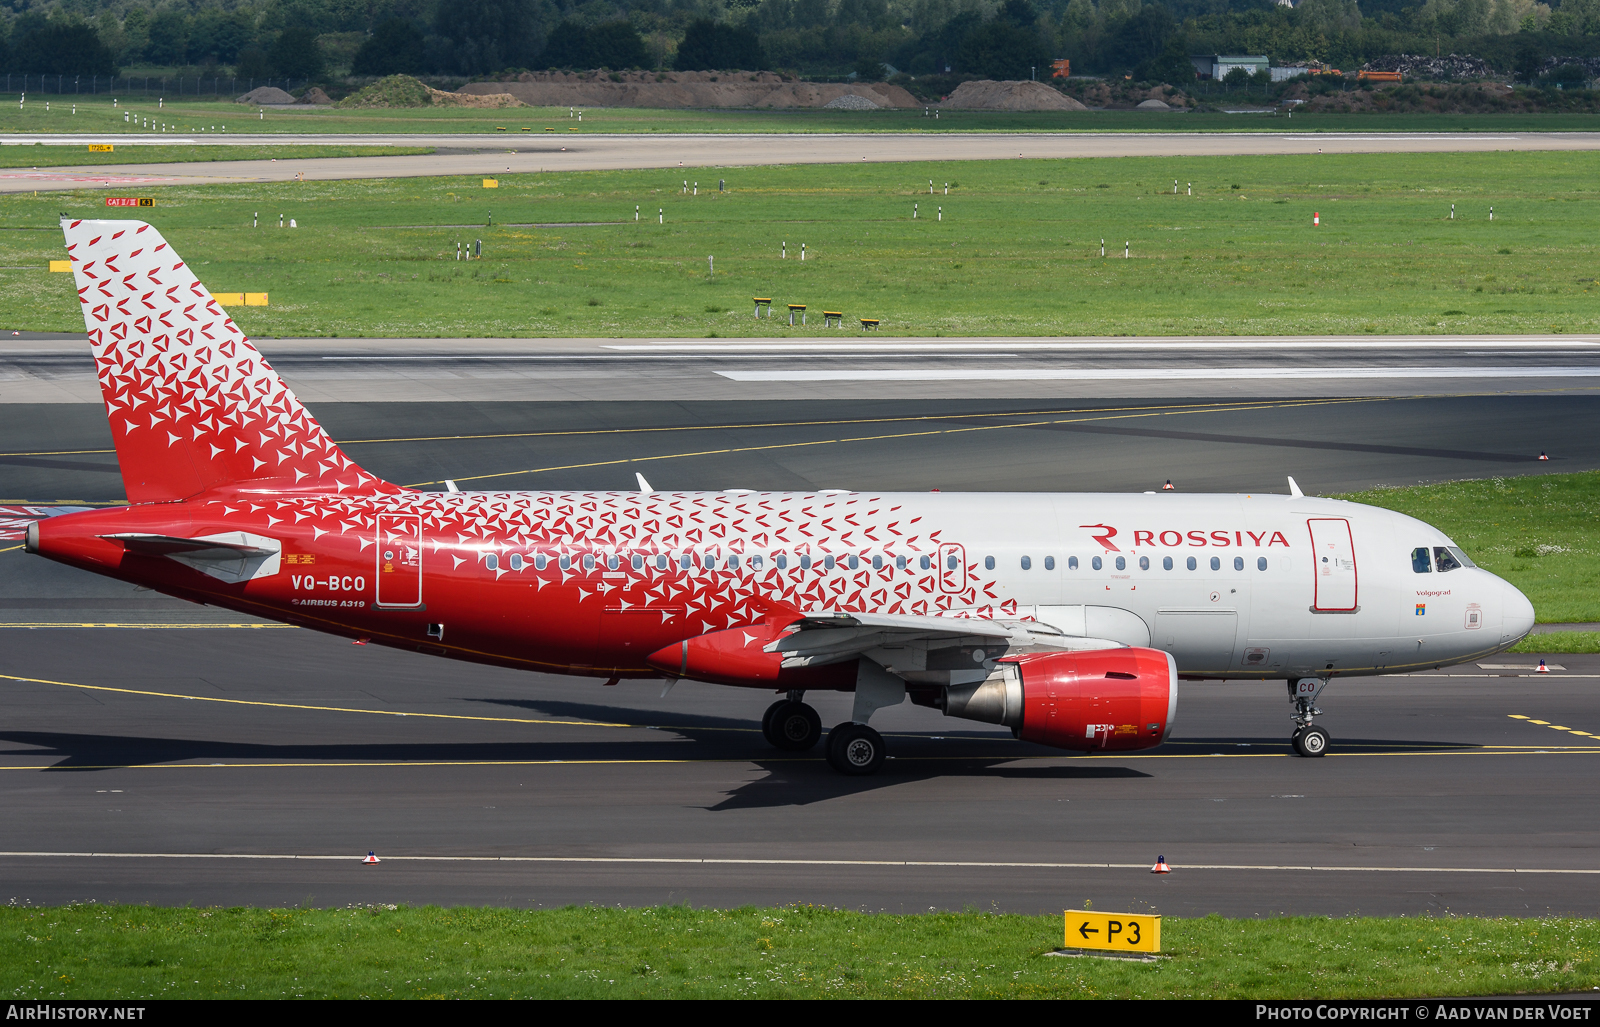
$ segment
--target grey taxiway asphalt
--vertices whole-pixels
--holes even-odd
[[[92,143],[214,146],[283,144],[431,146],[446,151],[430,155],[205,162],[32,169],[21,152],[0,150],[0,163],[17,165],[0,171],[0,193],[53,189],[93,189],[164,185],[402,177],[567,171],[915,161],[951,161],[1140,156],[1180,157],[1336,153],[1441,153],[1507,151],[1568,151],[1600,149],[1600,132],[1415,133],[1211,132],[968,134],[640,134],[558,133],[559,138],[515,131],[504,134],[244,134],[86,135],[80,134],[0,135],[0,145]],[[300,121],[316,115],[290,115]],[[516,112],[507,115],[520,126]]]
[[[1553,657],[1554,674],[1534,676],[1535,657],[1506,657],[1424,675],[1335,682],[1321,701],[1335,754],[1318,761],[1288,756],[1289,709],[1280,683],[1185,684],[1172,742],[1152,752],[1105,758],[1062,755],[917,707],[879,714],[896,758],[873,780],[841,780],[815,754],[779,755],[762,744],[756,722],[772,695],[682,682],[663,698],[659,683],[568,679],[465,666],[262,624],[73,571],[11,549],[0,554],[0,799],[7,816],[0,865],[6,900],[221,903],[473,902],[514,904],[819,902],[868,909],[989,908],[1048,913],[1076,904],[1174,914],[1371,913],[1595,914],[1600,908],[1600,836],[1590,815],[1600,794],[1591,761],[1600,756],[1600,657]],[[660,487],[1145,490],[1171,477],[1182,490],[1280,490],[1291,473],[1310,491],[1600,466],[1593,394],[1542,389],[1403,396],[1213,398],[1198,384],[1185,399],[1059,400],[1018,384],[1007,399],[659,399],[641,377],[626,400],[311,402],[311,408],[354,458],[381,476],[413,485],[455,477],[466,487],[627,488],[638,470]],[[36,515],[122,497],[99,405],[17,402],[0,402],[0,530]],[[812,696],[828,725],[846,717],[844,696]],[[1167,878],[1147,873],[1158,854],[1176,868]]]
[[[1017,396],[1090,399],[1208,396],[1235,399],[1307,397],[1443,395],[1490,392],[1581,394],[1600,390],[1600,337],[1592,335],[1504,336],[1319,336],[1144,338],[920,338],[839,336],[825,329],[797,328],[781,337],[700,339],[264,339],[255,341],[302,399],[319,402],[447,402],[659,399],[740,401],[767,400],[1001,399]],[[100,394],[83,336],[0,335],[0,402],[95,403]]]

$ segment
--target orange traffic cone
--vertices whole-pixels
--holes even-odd
[[[1158,860],[1151,870],[1151,874],[1166,874],[1171,872],[1170,868],[1165,861],[1164,855],[1158,855]]]
[[[375,852],[369,851],[367,857],[362,861],[363,865],[373,865],[377,864],[381,861],[376,857]]]
[[[1535,673],[1546,674],[1551,673],[1546,665],[1545,660],[1541,659]]]
[[[1163,490],[1169,491],[1171,490],[1175,490],[1175,487],[1169,478],[1163,486]]]
[[[1541,461],[1547,461],[1550,459],[1545,451],[1541,450],[1541,453],[1538,459]]]

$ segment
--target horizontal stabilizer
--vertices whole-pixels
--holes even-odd
[[[128,552],[149,556],[164,557],[221,581],[233,584],[278,574],[281,546],[278,540],[240,531],[191,538],[141,533],[124,533],[101,535],[104,539],[120,542]]]
[[[230,557],[247,556],[271,556],[278,550],[261,548],[253,545],[221,542],[211,540],[139,533],[120,533],[98,536],[105,539],[120,542],[129,551],[146,555],[165,556],[180,554],[192,554],[219,549]]]

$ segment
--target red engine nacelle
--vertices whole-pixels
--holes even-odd
[[[1169,653],[1142,647],[1089,651],[1030,654],[1004,659],[984,682],[946,688],[944,710],[947,715],[1011,726],[1021,739],[1059,748],[1082,750],[1138,750],[1162,744],[1175,721],[1177,668]]]

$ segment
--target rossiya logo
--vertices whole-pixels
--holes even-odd
[[[1097,529],[1101,532],[1092,536],[1105,550],[1113,552],[1120,552],[1119,548],[1110,541],[1118,534],[1116,528],[1100,524],[1081,525],[1080,528]]]
[[[1224,548],[1268,547],[1278,545],[1288,548],[1292,546],[1281,531],[1215,530],[1140,530],[1133,531],[1133,547],[1152,546],[1177,547],[1182,546]],[[1079,527],[1091,530],[1093,540],[1109,552],[1123,551],[1112,541],[1118,534],[1118,529],[1104,524],[1086,524]]]

